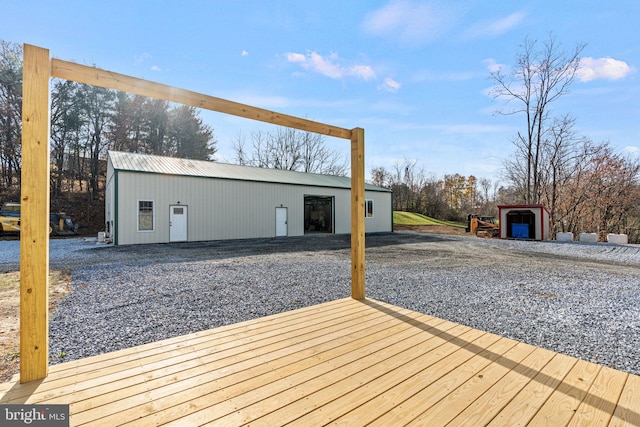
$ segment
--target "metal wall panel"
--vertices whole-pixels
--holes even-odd
[[[199,241],[270,237],[275,237],[275,207],[288,207],[288,236],[304,235],[304,195],[331,196],[335,197],[335,233],[350,233],[350,191],[345,189],[219,179],[118,171],[118,189],[113,193],[117,195],[118,221],[117,228],[118,244],[135,244],[169,242],[169,205],[188,205],[188,241]],[[375,218],[367,218],[367,232],[391,231],[391,193],[367,192],[367,198],[375,200]],[[154,202],[155,228],[153,232],[138,232],[137,227],[137,204],[139,200],[150,200]]]

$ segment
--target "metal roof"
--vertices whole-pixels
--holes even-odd
[[[225,179],[286,184],[351,189],[351,178],[345,177],[298,172],[285,170],[251,167],[208,161],[185,159],[170,157],[115,151],[109,151],[108,156],[115,170],[123,171],[197,177]],[[391,192],[391,190],[365,183],[365,189],[370,191]]]

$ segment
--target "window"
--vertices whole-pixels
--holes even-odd
[[[138,201],[138,231],[154,231],[154,214],[153,201]]]
[[[365,217],[368,218],[373,218],[374,216],[374,211],[373,204],[374,206],[373,200],[365,200]]]

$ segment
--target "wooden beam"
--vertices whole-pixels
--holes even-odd
[[[53,58],[52,63],[52,76],[54,77],[117,90],[205,109],[278,125],[345,139],[351,139],[351,131],[346,129],[279,113],[211,96],[113,72],[61,60]]]
[[[364,129],[360,128],[356,128],[352,130],[351,145],[351,251],[352,273],[352,298],[360,300],[365,299],[365,210],[364,165]]]
[[[24,44],[23,76],[22,123],[21,217],[20,262],[20,383],[46,378],[48,369],[48,293],[49,271],[49,87],[51,68],[49,50]]]
[[[49,78],[54,77],[155,98],[278,125],[351,140],[351,231],[352,297],[359,300],[365,299],[365,252],[364,129],[358,128],[351,130],[278,113],[267,110],[121,74],[56,59],[49,59],[49,50],[25,44],[24,52],[23,79],[22,203],[21,270],[21,342],[20,381],[26,382],[46,377],[48,369],[48,298],[49,264],[48,241],[49,217]]]

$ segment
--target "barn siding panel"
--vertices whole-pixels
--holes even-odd
[[[118,244],[141,244],[169,242],[169,206],[179,204],[188,206],[188,241],[197,241],[271,237],[275,237],[275,207],[288,207],[288,236],[304,235],[304,195],[334,196],[335,232],[341,234],[350,233],[350,190],[344,189],[222,179],[165,175],[159,174],[118,171],[118,231]],[[366,198],[374,200],[375,216],[366,221],[367,232],[391,231],[391,193],[367,191]],[[154,204],[155,228],[153,232],[137,232],[137,204],[138,200],[152,200]]]

